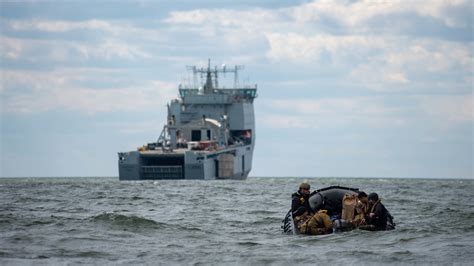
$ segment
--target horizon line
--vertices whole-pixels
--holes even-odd
[[[257,178],[278,178],[301,179],[315,179],[319,178],[328,179],[334,178],[347,179],[353,178],[360,179],[425,179],[448,180],[474,180],[474,177],[467,178],[465,177],[412,177],[381,176],[250,176],[246,179]],[[116,178],[120,178],[117,176],[8,176],[0,176],[0,179],[16,179],[39,178]],[[201,179],[172,179],[175,180],[201,180]],[[153,179],[154,181],[167,180],[169,179]],[[212,180],[227,180],[225,179],[209,179]],[[148,179],[143,180],[133,180],[136,181],[147,181]],[[202,179],[203,181],[207,179]]]

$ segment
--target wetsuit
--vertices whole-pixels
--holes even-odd
[[[309,205],[309,195],[307,195],[301,194],[298,190],[298,192],[292,194],[292,201],[291,210],[293,218],[303,215],[306,211],[308,213],[311,213],[311,209]]]

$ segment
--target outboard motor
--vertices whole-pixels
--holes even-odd
[[[288,234],[296,234],[295,225],[292,216],[291,208],[287,213],[285,217],[282,221],[283,225],[280,227],[283,229],[283,233]]]

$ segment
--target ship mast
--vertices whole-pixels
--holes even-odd
[[[208,65],[206,73],[206,82],[204,86],[204,92],[205,94],[209,94],[212,93],[213,90],[212,79],[210,65],[210,59],[208,59]],[[217,79],[217,67],[215,71],[216,72],[214,72],[216,76],[215,77],[216,81]]]
[[[193,80],[195,89],[197,86],[197,73],[201,74],[201,80],[205,74],[206,78],[204,85],[204,94],[209,94],[213,93],[215,89],[219,88],[218,79],[218,74],[221,73],[225,74],[226,73],[234,73],[234,88],[237,88],[239,86],[238,75],[238,70],[244,69],[244,65],[235,65],[234,68],[229,69],[224,65],[219,69],[216,65],[213,70],[211,67],[210,59],[208,59],[208,64],[207,68],[198,68],[195,66],[187,66],[188,70],[192,71],[193,75]]]

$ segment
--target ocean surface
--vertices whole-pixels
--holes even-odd
[[[472,265],[474,258],[474,180],[395,179],[341,178],[307,178],[313,189],[334,185],[354,187],[367,192],[377,192],[394,217],[398,228],[385,232],[371,232],[359,230],[322,236],[282,235],[281,222],[291,205],[291,195],[304,179],[294,178],[250,178],[244,181],[160,181],[120,182],[115,178],[56,178],[0,179],[0,265],[21,264],[37,265],[74,264],[144,264],[227,265],[358,264],[459,264]]]

